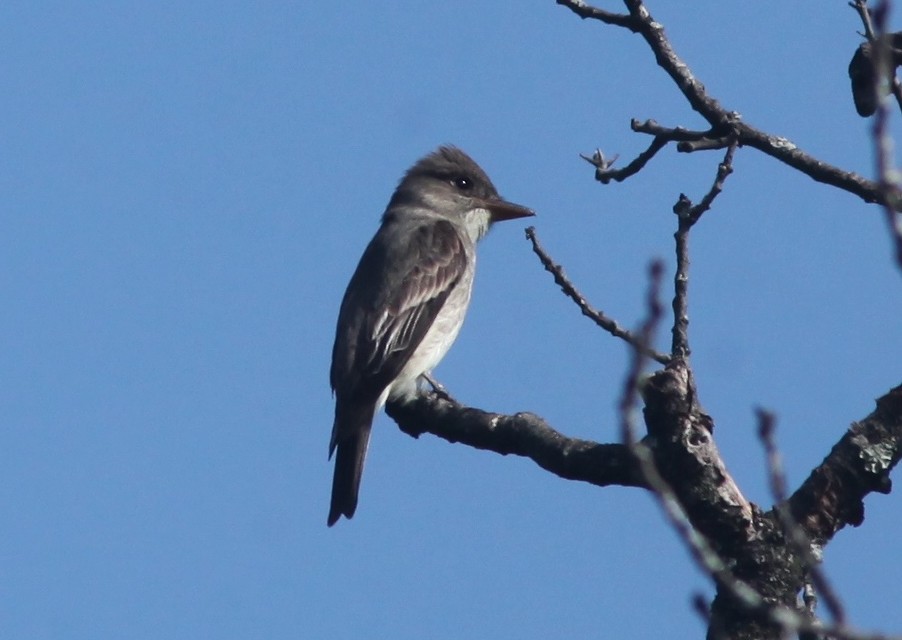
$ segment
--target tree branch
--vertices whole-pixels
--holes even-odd
[[[646,487],[632,456],[626,446],[618,444],[600,444],[595,442],[567,437],[554,429],[538,416],[528,413],[505,415],[464,406],[431,393],[419,395],[409,403],[389,402],[386,406],[386,412],[398,425],[403,432],[415,438],[425,433],[430,433],[453,443],[460,443],[479,449],[493,451],[502,455],[512,454],[529,458],[542,468],[562,478],[581,481],[600,486],[618,485],[623,486]]]
[[[652,120],[631,122],[633,131],[655,136],[648,148],[622,169],[614,169],[599,150],[590,160],[600,182],[620,181],[638,173],[667,145],[674,142],[681,153],[727,148],[711,188],[697,206],[683,195],[674,210],[679,215],[674,303],[674,342],[665,368],[651,376],[641,389],[648,437],[639,444],[633,431],[627,433],[646,483],[663,504],[670,521],[686,543],[695,560],[713,577],[718,591],[710,611],[709,638],[758,638],[803,632],[808,637],[864,638],[869,637],[846,626],[842,605],[817,567],[819,549],[843,526],[863,522],[863,497],[872,491],[889,492],[889,474],[902,456],[902,385],[878,400],[877,410],[863,422],[853,426],[825,460],[787,502],[777,498],[774,510],[766,513],[746,499],[730,475],[713,440],[713,421],[701,410],[688,360],[688,232],[720,193],[737,147],[751,147],[820,182],[844,190],[869,203],[882,203],[889,212],[902,210],[900,192],[888,187],[892,171],[884,170],[878,182],[818,160],[784,137],[771,135],[743,122],[738,112],[728,111],[706,91],[671,46],[661,25],[652,18],[642,0],[623,0],[629,15],[610,14],[577,0],[557,0],[579,15],[624,28],[641,35],[653,52],[658,65],[668,74],[690,105],[711,127],[706,132],[664,127]],[[829,627],[818,620],[812,610],[796,601],[810,574],[824,596],[837,624]],[[637,367],[648,344],[644,333],[630,341],[635,348],[629,398],[625,394],[621,420],[633,429],[627,417],[635,400]],[[592,309],[530,236],[536,251],[561,288],[589,315]],[[889,217],[893,230],[902,230],[902,217]],[[902,233],[895,235],[902,257]],[[772,460],[776,487],[777,468]],[[859,9],[867,3],[855,0]]]
[[[859,526],[864,520],[864,497],[872,492],[889,493],[891,486],[890,472],[896,465],[902,455],[902,385],[894,388],[877,400],[876,409],[862,421],[854,424],[833,448],[830,453],[788,500],[793,517],[803,528],[811,540],[820,545],[826,544],[845,525]]]
[[[899,81],[895,74],[896,62],[891,60],[892,40],[902,34],[887,34],[887,23],[889,11],[889,4],[885,0],[878,5],[874,15],[874,26],[876,39],[873,43],[874,54],[872,63],[876,71],[873,80],[873,92],[877,96],[873,132],[876,162],[879,185],[883,196],[882,203],[894,249],[897,266],[902,269],[902,190],[893,159],[893,143],[889,130],[889,108],[887,102],[881,95],[883,78],[891,78],[890,83],[897,98],[901,95]]]
[[[536,236],[535,227],[528,227],[525,234],[532,244],[533,250],[539,258],[545,269],[554,276],[555,282],[569,298],[575,302],[585,316],[591,319],[600,327],[612,335],[621,339],[663,365],[670,361],[671,357],[642,344],[641,340],[600,311],[593,308],[565,275],[561,266],[555,263],[540,244]]]
[[[603,184],[607,184],[612,180],[621,182],[637,173],[662,149],[667,145],[670,140],[663,136],[656,136],[645,151],[639,154],[636,158],[621,169],[612,169],[614,160],[607,161],[599,149],[591,158],[581,154],[581,157],[596,167],[595,179]]]
[[[674,279],[674,296],[673,300],[674,322],[672,330],[672,345],[671,350],[675,357],[687,359],[690,354],[688,328],[689,318],[688,314],[689,252],[689,234],[691,229],[711,206],[714,200],[722,191],[725,180],[733,171],[732,166],[736,145],[734,141],[729,146],[723,160],[719,165],[714,181],[710,189],[698,204],[694,205],[683,193],[673,209],[678,217],[678,228],[674,235],[675,240],[677,268]]]
[[[732,139],[739,146],[749,146],[807,175],[814,180],[846,191],[869,203],[886,203],[885,193],[878,182],[869,180],[854,172],[846,171],[815,158],[784,137],[768,134],[741,121],[739,113],[725,109],[716,99],[708,94],[703,84],[695,78],[689,67],[676,53],[666,36],[662,25],[654,20],[642,0],[624,0],[630,15],[610,20],[612,14],[588,7],[584,2],[558,1],[585,18],[594,18],[606,23],[625,28],[642,36],[652,50],[657,63],[673,80],[692,108],[704,118],[713,129],[704,136],[703,141],[678,145],[678,151],[689,152],[712,148],[724,148]],[[595,175],[603,183],[628,177],[640,169],[663,146],[659,141],[649,148],[640,165],[630,163],[629,170]],[[686,131],[678,128],[670,131]]]
[[[823,597],[828,610],[837,624],[846,624],[847,620],[844,607],[821,567],[819,554],[815,551],[806,533],[793,518],[786,501],[786,479],[783,471],[782,460],[775,438],[776,418],[773,413],[759,408],[756,412],[759,426],[758,434],[765,450],[772,497],[774,501],[774,511],[783,530],[783,534],[792,546],[792,552],[801,559],[814,586]],[[809,612],[815,614],[813,608]]]
[[[581,0],[556,0],[557,4],[562,5],[568,8],[581,18],[586,19],[594,19],[606,23],[626,28],[636,32],[639,29],[630,16],[611,12],[596,8],[587,4]]]
[[[754,148],[799,171],[816,181],[841,189],[857,196],[867,203],[881,203],[884,199],[879,184],[856,173],[845,171],[821,161],[800,149],[787,138],[767,134],[744,123],[737,123],[737,140],[740,146],[748,146]]]

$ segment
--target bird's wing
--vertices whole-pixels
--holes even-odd
[[[377,396],[395,379],[423,339],[451,292],[464,275],[467,268],[467,255],[462,239],[451,222],[431,220],[415,227],[403,239],[403,244],[387,245],[381,233],[377,234],[364,254],[351,282],[342,305],[333,357],[331,379],[333,388]]]

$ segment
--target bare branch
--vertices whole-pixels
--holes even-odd
[[[568,8],[581,18],[586,19],[594,19],[606,23],[626,28],[636,32],[637,29],[631,17],[627,15],[613,13],[591,6],[580,0],[556,0],[557,4],[562,5]]]
[[[841,189],[857,196],[867,203],[877,203],[882,201],[883,196],[878,184],[854,172],[848,172],[821,161],[803,151],[786,138],[767,134],[740,122],[737,126],[737,140],[740,146],[750,146],[801,172],[816,181]]]
[[[625,439],[638,462],[640,470],[670,525],[686,545],[695,564],[712,578],[720,590],[724,590],[741,603],[745,611],[753,611],[770,619],[771,624],[785,628],[790,620],[796,629],[812,623],[793,610],[765,599],[745,582],[736,578],[727,563],[700,529],[698,505],[684,507],[687,502],[691,505],[693,501],[684,491],[682,496],[664,477],[659,468],[669,456],[638,441],[634,415],[638,374],[641,370],[642,355],[637,351],[634,355],[620,404],[622,431]],[[680,392],[681,398],[670,398],[664,402],[671,412],[680,404],[694,405],[693,393],[682,394],[690,389],[689,372],[684,361],[678,361],[653,377],[658,379],[653,386],[665,390]],[[696,599],[695,607],[708,621],[711,632],[708,637],[731,637],[723,629],[723,618],[712,614],[710,610]],[[660,314],[660,305],[655,299],[641,335],[648,337]],[[689,440],[682,435],[675,447],[688,449],[687,443],[692,442],[693,446],[714,447],[710,435],[704,442],[697,437]],[[715,520],[724,517],[732,519],[736,512],[730,509],[712,511],[711,505],[700,507],[704,512],[713,513]],[[741,520],[741,528],[752,532],[754,518],[749,504]],[[731,486],[724,494],[733,503],[745,501],[730,479]],[[675,414],[688,417],[684,411],[676,409]],[[683,452],[691,458],[698,452]],[[657,404],[656,400],[649,401],[646,393],[648,405]],[[654,438],[656,448],[661,444],[658,438]],[[695,521],[690,514],[690,510],[696,511]],[[651,419],[646,409],[646,422]],[[717,544],[719,539],[715,536],[711,538]],[[710,468],[704,463],[699,469]],[[681,432],[684,427],[675,427]],[[713,449],[715,458],[720,458]],[[725,471],[721,464],[719,471]]]
[[[612,169],[613,160],[605,163],[602,155],[602,163],[595,160],[598,156],[599,152],[596,153],[591,160],[585,156],[580,156],[596,166],[595,179],[603,184],[607,184],[613,180],[620,182],[637,173],[662,149],[667,145],[669,139],[659,136],[654,138],[648,148],[637,156],[634,160],[621,169]]]
[[[655,55],[657,64],[670,76],[689,103],[691,107],[716,129],[728,124],[729,116],[727,111],[712,97],[707,94],[703,84],[696,79],[687,64],[676,54],[664,32],[664,27],[654,19],[641,0],[624,0],[631,16],[638,27],[637,31],[645,40]]]
[[[636,132],[649,134],[655,136],[648,148],[622,169],[612,169],[615,157],[608,161],[598,149],[591,158],[581,154],[581,157],[597,168],[595,179],[604,184],[614,181],[620,182],[637,173],[662,149],[670,142],[678,142],[677,149],[684,152],[703,149],[722,148],[730,144],[721,136],[717,136],[711,131],[692,131],[681,127],[671,128],[663,127],[653,120],[640,121],[633,118],[631,122],[631,129]]]
[[[762,521],[750,509],[738,508],[736,490],[724,467],[710,464],[717,455],[704,424],[705,418],[685,405],[694,405],[695,391],[688,387],[688,371],[683,363],[677,363],[654,375],[643,388],[650,434],[655,433],[654,468],[658,468],[663,460],[672,461],[672,452],[657,452],[668,429],[677,428],[675,447],[691,446],[690,457],[702,456],[693,473],[687,473],[688,467],[670,465],[668,472],[688,479],[683,490],[719,486],[718,493],[727,503],[695,503],[691,494],[669,498],[667,506],[677,520],[678,530],[686,530],[687,539],[697,545],[692,554],[706,571],[711,572],[720,588],[724,589],[751,614],[761,616],[780,629],[802,631],[848,640],[876,640],[887,637],[857,631],[841,624],[830,626],[809,618],[807,614],[764,597],[733,576],[719,554],[698,530],[726,531],[737,525],[749,539],[760,539],[763,533],[757,529]],[[565,437],[534,414],[503,415],[466,407],[431,394],[423,394],[407,404],[390,402],[385,409],[404,431],[414,437],[429,432],[448,440],[506,455],[513,454],[530,458],[543,468],[563,478],[585,481],[600,486],[615,485],[649,487],[634,456],[626,445],[597,443]],[[875,422],[868,429],[857,432],[851,439],[860,442],[855,456],[870,473],[887,474],[892,465],[890,460],[876,461],[862,452],[869,448],[862,440],[870,436],[879,441],[869,430],[891,428],[902,434],[902,389],[901,385],[879,401],[877,410],[865,422]],[[688,513],[697,513],[690,522],[679,508],[687,504]],[[712,630],[723,622],[723,618],[712,617]],[[671,428],[660,423],[676,420]],[[722,543],[715,534],[711,539]],[[848,458],[839,464],[849,465]]]
[[[790,497],[789,504],[793,517],[802,527],[813,542],[823,545],[846,525],[858,526],[863,522],[864,514],[863,498],[871,492],[888,493],[891,486],[889,474],[902,456],[902,384],[891,390],[877,400],[876,409],[863,420],[852,425],[821,464],[815,468],[798,490]]]
[[[775,505],[774,509],[786,538],[792,545],[793,551],[801,558],[816,589],[820,592],[833,619],[838,624],[846,624],[847,620],[843,605],[822,569],[819,558],[812,548],[811,541],[804,531],[794,519],[786,503],[786,480],[783,472],[782,461],[775,439],[776,419],[772,413],[759,408],[756,411],[759,427],[758,433],[765,450],[771,490]]]
[[[674,315],[671,350],[675,357],[687,359],[691,353],[689,342],[688,326],[689,322],[688,311],[688,290],[689,250],[688,246],[690,229],[694,223],[688,215],[692,208],[691,203],[682,193],[680,199],[674,207],[674,211],[679,217],[678,228],[674,236],[677,266],[674,278],[674,295],[672,305]],[[681,212],[685,209],[685,215]]]
[[[600,327],[612,335],[621,339],[650,357],[660,363],[665,364],[671,360],[669,355],[656,351],[642,344],[641,340],[600,311],[593,308],[565,275],[561,266],[555,263],[540,244],[533,226],[526,229],[526,236],[532,244],[533,250],[539,258],[545,269],[554,276],[555,282],[569,298],[575,302],[583,314],[592,320]]]
[[[606,23],[626,28],[641,35],[650,47],[658,64],[673,80],[692,108],[706,120],[713,130],[705,136],[711,140],[698,144],[683,145],[677,149],[686,152],[710,148],[721,148],[728,144],[727,136],[732,136],[738,146],[750,146],[807,175],[814,180],[843,190],[855,195],[868,203],[881,203],[886,201],[879,184],[854,172],[846,171],[815,158],[784,137],[768,134],[741,121],[738,113],[726,109],[714,98],[707,93],[703,84],[695,78],[687,64],[677,55],[665,34],[663,26],[654,19],[641,0],[624,0],[629,12],[629,17],[616,20],[590,15],[579,15],[596,18]],[[587,8],[583,2],[561,2],[575,12],[575,7]],[[638,170],[642,167],[630,167]]]
[[[722,191],[725,180],[733,171],[732,166],[736,145],[734,141],[729,147],[718,169],[710,189],[698,204],[694,205],[683,193],[673,209],[679,219],[677,231],[674,233],[677,265],[674,281],[674,296],[673,300],[674,322],[672,330],[672,354],[676,357],[687,358],[691,352],[689,344],[688,327],[689,319],[688,314],[689,252],[689,233],[692,227],[710,207],[715,199]]]
[[[853,0],[847,4],[857,11],[862,21],[865,31],[864,35],[869,41],[873,41],[875,38],[874,30],[872,25],[870,13],[867,0]]]
[[[660,286],[665,267],[661,261],[654,261],[649,268],[649,288],[646,301],[648,315],[641,327],[637,338],[639,343],[633,353],[630,366],[625,381],[620,404],[621,428],[621,439],[634,450],[639,441],[635,415],[639,398],[640,380],[648,350],[654,339],[654,334],[662,318],[663,310],[659,300]],[[648,479],[647,470],[643,467],[643,476]],[[639,455],[640,468],[644,463]]]
[[[430,393],[420,395],[408,403],[388,401],[386,412],[398,425],[403,432],[415,438],[425,433],[431,433],[448,441],[507,455],[511,454],[529,458],[542,468],[562,478],[581,481],[602,487],[612,485],[639,487],[646,486],[627,447],[620,444],[600,444],[595,442],[567,437],[554,429],[538,416],[528,413],[505,415],[468,407]]]
[[[668,141],[698,141],[717,136],[712,130],[704,131],[696,131],[687,129],[683,127],[677,127],[671,128],[660,125],[657,121],[650,119],[643,121],[631,119],[631,130],[635,132],[648,134],[663,138]]]
[[[710,189],[698,204],[689,208],[686,214],[689,224],[694,225],[707,210],[709,210],[714,200],[722,191],[726,178],[733,173],[733,160],[737,145],[735,140],[728,143],[728,147],[723,159],[719,165],[714,180]]]
[[[683,195],[674,210],[679,216],[674,302],[674,340],[666,368],[652,375],[641,387],[648,436],[639,442],[636,420],[640,371],[651,342],[645,328],[630,342],[635,349],[621,404],[621,420],[625,441],[631,445],[646,485],[651,488],[671,524],[686,543],[694,560],[714,578],[718,591],[710,610],[709,637],[776,637],[776,632],[799,634],[804,637],[877,638],[848,628],[842,606],[819,567],[819,550],[841,527],[863,521],[862,497],[873,491],[889,491],[889,474],[902,455],[902,385],[879,400],[877,410],[861,424],[856,424],[788,501],[770,425],[768,449],[776,501],[775,510],[765,513],[746,499],[727,470],[713,441],[713,421],[700,408],[688,362],[688,232],[721,193],[737,147],[751,147],[818,181],[845,191],[867,202],[884,204],[902,267],[902,185],[892,166],[888,143],[883,146],[885,168],[874,181],[816,159],[784,137],[772,135],[743,122],[739,113],[725,109],[705,88],[671,46],[660,23],[654,20],[642,0],[624,0],[628,17],[592,8],[580,1],[557,0],[579,15],[638,32],[651,49],[656,60],[708,127],[706,132],[664,127],[652,120],[631,123],[634,131],[654,136],[648,148],[622,169],[616,169],[599,153],[591,160],[599,182],[621,181],[643,169],[659,151],[673,141],[682,153],[719,149],[727,149],[711,188],[697,206]],[[528,233],[544,266],[587,316],[594,311]],[[854,0],[871,42],[881,42],[902,60],[902,48],[881,37],[881,16],[874,15],[875,30],[864,0]],[[837,623],[829,627],[814,617],[815,592],[807,588],[804,608],[796,599],[810,577]],[[902,107],[902,89],[892,73],[892,87]],[[762,433],[769,419],[761,413]],[[649,318],[656,316],[651,303]]]
[[[902,205],[902,188],[893,160],[893,141],[888,130],[889,112],[887,101],[880,96],[882,79],[892,74],[892,80],[898,92],[899,81],[895,76],[895,66],[890,64],[890,43],[886,33],[889,5],[885,1],[880,3],[874,14],[874,26],[875,34],[873,62],[876,70],[874,77],[874,93],[878,96],[876,114],[874,121],[873,134],[879,186],[883,195],[881,200],[894,248],[897,267],[902,268]]]
[[[887,636],[860,632],[843,623],[826,625],[784,599],[795,594],[797,589],[783,590],[798,573],[798,588],[803,584],[797,563],[791,562],[775,547],[770,520],[744,499],[723,465],[709,432],[708,418],[699,412],[686,363],[676,359],[665,370],[654,374],[643,387],[646,423],[654,446],[654,472],[661,477],[647,476],[647,481],[655,496],[665,495],[659,501],[672,525],[686,544],[694,561],[713,578],[719,589],[712,610],[709,637],[732,637],[738,626],[748,622],[724,614],[731,607],[737,607],[758,623],[754,626],[766,637],[779,637],[766,631],[769,626],[783,631],[848,640],[876,640]],[[901,385],[893,402],[881,400],[881,412],[894,413],[902,403]],[[751,583],[770,589],[765,595],[751,587]],[[862,465],[870,467],[874,462],[861,455]],[[640,455],[646,447],[641,445],[636,448]],[[639,462],[644,474],[648,470]]]

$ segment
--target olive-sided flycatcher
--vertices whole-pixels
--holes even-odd
[[[332,525],[343,515],[351,519],[357,507],[359,486],[374,416],[389,398],[402,401],[416,395],[418,379],[438,364],[458,335],[470,300],[476,264],[475,246],[493,222],[535,215],[530,209],[503,200],[485,172],[466,153],[454,147],[443,146],[416,162],[400,181],[382,217],[381,226],[365,250],[347,288],[340,308],[329,379],[336,399],[335,416],[329,451],[330,458],[337,449],[328,526]]]

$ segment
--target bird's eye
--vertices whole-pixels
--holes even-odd
[[[461,175],[456,177],[452,178],[451,183],[454,187],[463,191],[469,191],[472,187],[472,181],[469,177]]]

